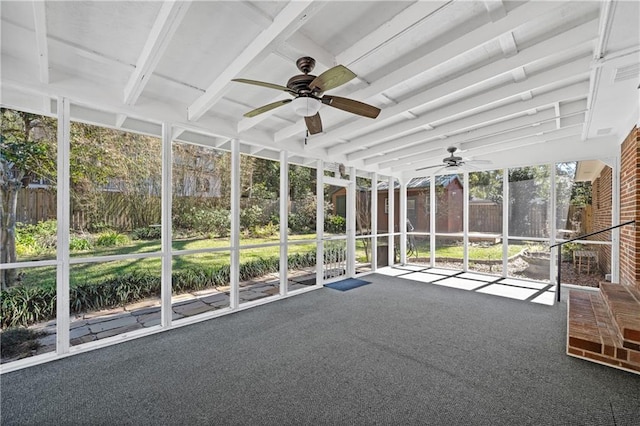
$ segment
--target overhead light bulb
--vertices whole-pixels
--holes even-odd
[[[321,105],[321,101],[317,99],[311,97],[305,96],[300,96],[293,99],[291,103],[294,112],[298,115],[303,117],[307,117],[314,116],[319,110]]]

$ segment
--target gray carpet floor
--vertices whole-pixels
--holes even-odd
[[[547,306],[379,275],[369,275],[372,284],[344,292],[326,288],[223,317],[3,375],[1,379],[1,424],[152,425],[312,425],[400,425],[423,424],[448,425],[636,425],[640,424],[640,376],[565,356],[566,305]]]

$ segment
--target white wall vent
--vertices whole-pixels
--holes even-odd
[[[627,80],[636,78],[640,80],[640,63],[637,63],[626,66],[618,68],[615,71],[613,82],[616,83]]]

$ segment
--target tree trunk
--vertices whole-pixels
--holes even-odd
[[[18,192],[22,187],[21,179],[8,179],[0,187],[0,197],[1,201],[0,212],[0,263],[13,263],[17,261],[16,248],[16,217]],[[0,271],[0,280],[1,288],[5,289],[15,284],[16,278],[16,269],[4,269]]]

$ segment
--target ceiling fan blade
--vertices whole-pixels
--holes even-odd
[[[490,164],[494,163],[490,160],[469,160],[465,162],[468,164]]]
[[[315,78],[308,86],[314,91],[324,92],[346,83],[356,77],[356,74],[347,68],[341,65],[337,65],[324,72]]]
[[[244,114],[244,117],[246,117],[250,118],[268,111],[286,104],[292,102],[292,100],[288,99],[284,99],[286,100],[277,101],[260,107],[248,112]]]
[[[333,107],[339,109],[355,114],[374,119],[378,116],[381,110],[378,108],[368,104],[358,101],[346,98],[335,96],[326,95],[321,98],[323,103]]]
[[[419,168],[415,169],[417,171],[425,170],[427,169],[431,169],[437,167],[442,167],[442,164],[438,164],[436,165],[432,165]]]
[[[310,134],[314,134],[321,133],[322,131],[322,124],[321,119],[319,113],[316,113],[314,116],[304,117],[307,128]]]
[[[284,91],[293,94],[297,93],[285,86],[280,85],[271,83],[253,80],[238,78],[240,79],[232,79],[231,81],[259,86]]]

